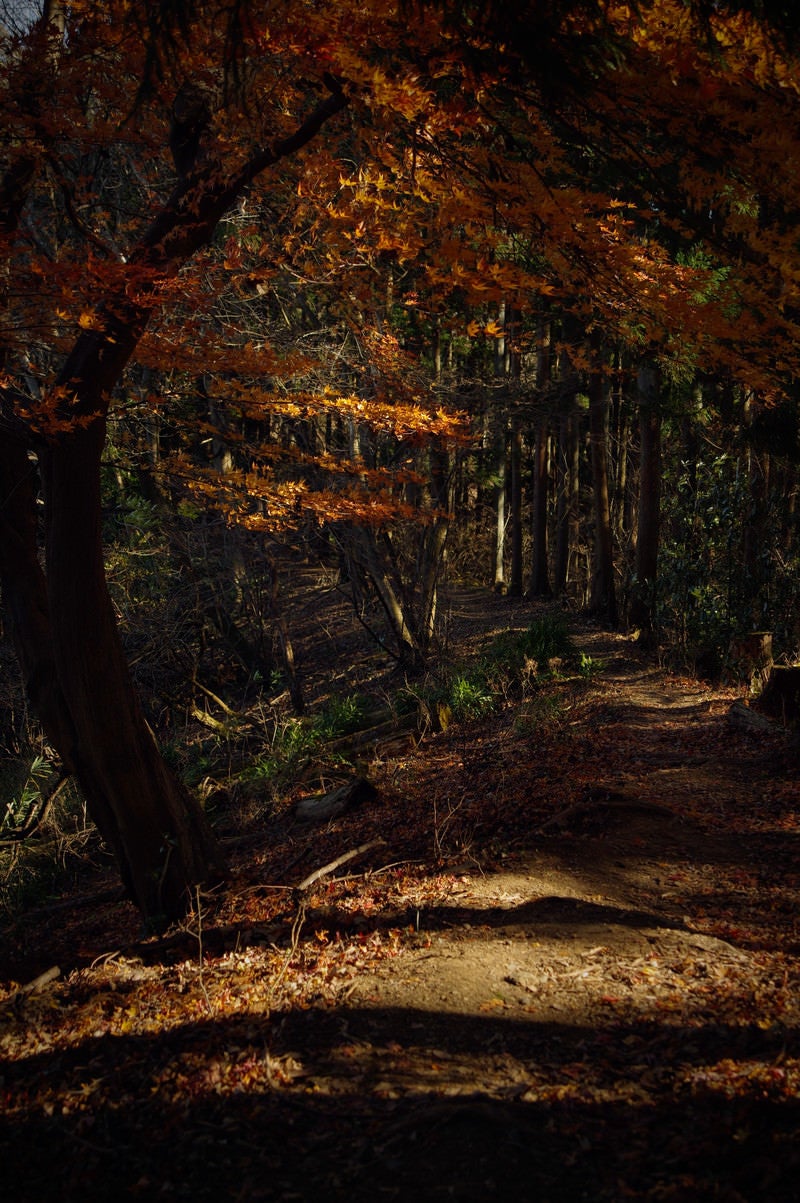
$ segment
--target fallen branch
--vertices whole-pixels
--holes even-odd
[[[295,806],[294,815],[297,820],[304,822],[325,822],[337,817],[358,806],[375,798],[377,794],[375,787],[365,779],[359,777],[346,783],[329,793],[301,799]]]
[[[21,995],[38,992],[60,976],[60,969],[57,965],[50,968],[43,972],[26,984],[18,988],[17,995]]]
[[[7,999],[3,1005],[21,1009],[21,1004],[26,996],[40,991],[60,977],[61,972],[59,966],[52,966],[27,983],[21,986]]]
[[[334,860],[316,870],[304,879],[295,888],[297,892],[306,891],[319,880],[333,872],[342,865],[376,847],[385,845],[386,841],[381,838],[378,838],[367,842],[352,850],[343,854]]]
[[[202,710],[196,705],[192,704],[190,712],[194,719],[219,735],[229,735],[231,730],[230,724],[216,718],[211,715],[206,711]]]

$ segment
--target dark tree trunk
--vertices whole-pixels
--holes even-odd
[[[566,412],[561,415],[559,425],[558,456],[557,532],[554,577],[555,592],[560,595],[566,592],[570,578],[570,562],[577,544],[579,520],[579,473],[580,451],[576,427],[576,414]]]
[[[618,617],[614,576],[613,549],[613,538],[610,507],[606,434],[608,405],[608,395],[602,373],[597,370],[591,374],[589,385],[590,410],[590,429],[595,537],[594,571],[590,604],[592,612],[606,619],[613,628],[618,624]]]
[[[538,324],[537,357],[537,385],[539,393],[538,413],[534,431],[534,472],[532,518],[532,557],[530,594],[536,597],[550,596],[550,587],[548,563],[548,512],[549,470],[548,391],[551,383],[552,365],[551,327],[547,318],[541,317]]]
[[[656,585],[660,536],[661,462],[661,419],[658,371],[652,364],[641,366],[638,376],[640,445],[638,528],[636,544],[635,584],[629,614],[631,623],[642,628],[647,635],[652,635],[654,620],[654,590]]]
[[[67,771],[71,773],[75,768],[74,752],[75,734],[57,674],[45,575],[39,561],[36,514],[37,470],[23,444],[6,434],[0,440],[0,582],[6,620],[21,670],[26,695]]]
[[[101,533],[100,461],[104,438],[103,422],[70,433],[41,456],[45,493],[46,573],[56,675],[73,726],[73,768],[83,789],[92,816],[117,856],[124,882],[144,915],[153,922],[181,917],[189,909],[193,888],[219,880],[223,873],[222,860],[201,809],[166,766],[143,715],[131,681],[105,579]]]
[[[511,425],[511,448],[510,461],[511,465],[510,500],[511,548],[511,564],[509,592],[511,596],[521,597],[523,592],[523,540],[522,517],[522,456],[523,442],[519,414],[513,414]]]
[[[183,173],[173,193],[128,259],[131,289],[124,284],[97,307],[98,328],[82,333],[65,363],[35,431],[15,443],[7,435],[0,451],[0,565],[5,603],[30,699],[68,771],[76,773],[98,828],[117,856],[123,881],[147,920],[156,923],[182,916],[191,907],[194,888],[220,879],[223,860],[201,811],[164,763],[134,693],[105,580],[101,534],[100,464],[112,392],[145,328],[151,311],[147,296],[178,271],[191,255],[209,241],[221,216],[258,174],[312,139],[325,121],[348,102],[336,91],[288,139],[265,147],[228,177],[215,162]],[[27,449],[36,444],[45,496],[46,575],[38,568],[33,487]],[[18,214],[15,190],[4,180],[1,198],[4,225],[12,230]]]
[[[505,571],[506,511],[507,483],[505,430],[501,430],[496,447],[495,476],[495,544],[493,586],[496,591],[501,592],[506,590]]]
[[[530,594],[535,597],[545,597],[550,595],[547,530],[548,530],[548,492],[549,484],[548,461],[548,443],[549,439],[546,421],[539,421],[536,426],[534,438],[534,479],[532,525],[533,544],[532,551],[532,568]]]

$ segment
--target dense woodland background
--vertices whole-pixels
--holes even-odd
[[[4,4],[0,206],[0,575],[3,603],[1,751],[6,828],[24,832],[37,800],[68,784],[115,853],[126,888],[150,921],[182,915],[196,887],[225,873],[204,806],[240,796],[248,780],[286,789],[311,738],[337,736],[384,705],[395,720],[406,703],[478,713],[497,686],[447,663],[449,589],[470,584],[514,598],[547,599],[632,631],[665,662],[733,680],[750,676],[751,632],[771,632],[776,659],[798,658],[798,400],[800,81],[793,22],[780,5],[680,3],[358,3],[61,4],[51,0],[35,18],[29,6]],[[350,679],[320,632],[316,656],[295,657],[297,607],[321,579],[347,599],[397,689]]]

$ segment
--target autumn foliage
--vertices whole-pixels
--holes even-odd
[[[0,547],[4,604],[30,698],[66,772],[77,776],[132,895],[150,919],[180,915],[193,888],[223,874],[221,858],[202,813],[160,758],[130,680],[104,575],[101,523],[105,467],[112,462],[117,483],[184,517],[213,511],[252,535],[315,539],[380,601],[399,665],[418,671],[432,647],[452,516],[467,504],[470,455],[494,445],[500,473],[510,446],[512,522],[519,528],[523,445],[534,447],[535,594],[550,590],[545,539],[555,490],[565,551],[552,573],[559,589],[569,580],[579,468],[548,477],[548,447],[557,421],[566,465],[584,412],[590,413],[594,560],[590,604],[614,623],[621,617],[608,417],[636,380],[655,382],[639,402],[652,447],[624,589],[644,630],[656,628],[660,421],[706,410],[753,428],[764,411],[794,405],[798,329],[795,199],[797,73],[790,27],[744,5],[532,3],[505,9],[429,3],[291,3],[268,15],[249,3],[52,3],[35,19],[18,16],[3,35],[0,364],[4,511]],[[503,584],[503,517],[497,512],[496,584]],[[514,544],[513,590],[521,589],[521,535]],[[35,515],[40,489],[45,513],[41,533]]]

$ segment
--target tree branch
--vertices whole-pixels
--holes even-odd
[[[333,872],[342,865],[376,847],[385,845],[386,841],[381,838],[378,838],[367,842],[353,849],[318,869],[305,878],[295,888],[296,892],[306,891],[319,880]]]

